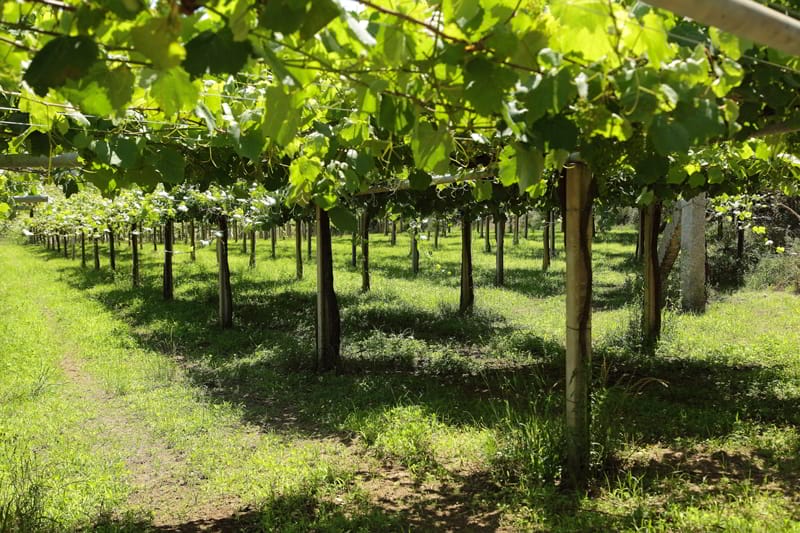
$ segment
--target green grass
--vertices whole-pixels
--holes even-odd
[[[91,410],[115,408],[180,458],[175,470],[201,504],[228,497],[254,510],[247,523],[267,530],[326,531],[487,526],[522,530],[797,531],[800,424],[800,297],[787,292],[741,291],[717,296],[702,317],[666,312],[664,337],[653,355],[638,353],[629,323],[636,323],[636,265],[630,260],[636,234],[620,229],[599,235],[593,246],[595,291],[593,325],[595,352],[593,483],[587,495],[560,493],[564,321],[563,252],[543,274],[539,233],[517,246],[507,245],[505,288],[493,287],[494,258],[475,243],[476,310],[471,316],[458,316],[459,236],[442,237],[439,251],[423,240],[420,275],[412,276],[407,234],[393,248],[382,234],[371,235],[372,293],[360,293],[360,273],[350,267],[350,239],[335,238],[336,287],[342,309],[344,373],[314,376],[314,264],[306,262],[306,279],[296,282],[292,239],[278,241],[278,260],[269,259],[268,243],[259,242],[257,268],[250,270],[240,246],[230,246],[236,327],[224,332],[216,326],[216,265],[212,250],[200,249],[196,264],[185,254],[175,255],[176,301],[164,303],[160,295],[160,255],[145,245],[142,289],[130,289],[128,250],[123,245],[116,272],[86,270],[50,251],[4,243],[0,248],[0,267],[12,273],[3,282],[3,353],[7,353],[0,406],[4,414],[27,409],[20,418],[3,418],[2,446],[16,442],[17,455],[0,456],[0,475],[29,478],[15,484],[35,500],[35,512],[65,530],[94,523],[120,528],[146,520],[152,510],[131,504],[132,476],[126,477],[125,442],[81,428],[81,421],[103,416]],[[110,399],[98,405],[85,405],[59,362],[65,356],[76,358]],[[386,468],[406,470],[417,487],[408,496],[383,473]],[[63,485],[32,489],[49,468],[63,469]],[[83,499],[81,517],[70,511],[70,498]],[[78,471],[88,483],[69,483]],[[386,498],[405,501],[390,509]],[[437,503],[448,512],[425,511]],[[15,498],[0,493],[0,505]],[[170,519],[192,514],[188,507]]]

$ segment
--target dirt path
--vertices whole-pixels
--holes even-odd
[[[172,531],[240,531],[247,519],[241,510],[242,502],[235,497],[211,494],[203,490],[203,482],[198,473],[192,471],[180,452],[168,446],[147,427],[130,414],[120,399],[112,396],[84,369],[74,346],[67,345],[60,365],[68,379],[77,386],[78,401],[96,406],[96,417],[84,422],[105,439],[97,446],[111,446],[122,452],[129,475],[126,481],[132,488],[128,502],[128,509],[159,530]],[[44,312],[56,329],[59,324],[50,312]]]

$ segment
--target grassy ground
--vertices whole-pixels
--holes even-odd
[[[574,495],[557,490],[560,473],[564,315],[563,254],[542,274],[539,236],[507,248],[506,288],[492,287],[494,259],[475,242],[476,310],[470,317],[458,317],[458,232],[443,239],[439,250],[423,240],[420,276],[411,276],[406,234],[392,248],[381,234],[372,235],[373,292],[360,294],[360,274],[350,267],[349,239],[335,241],[336,286],[342,308],[344,373],[320,376],[310,373],[314,347],[314,265],[306,262],[306,279],[294,281],[293,239],[279,241],[277,260],[269,259],[268,243],[259,243],[258,266],[251,271],[239,246],[231,246],[236,328],[223,332],[216,327],[215,259],[211,249],[200,250],[196,264],[185,254],[176,255],[176,301],[165,303],[160,298],[160,254],[145,246],[142,289],[130,289],[128,250],[123,246],[116,273],[89,270],[38,247],[0,244],[0,307],[0,365],[0,530],[67,530],[96,526],[107,530],[245,528],[281,531],[463,530],[800,531],[800,438],[800,297],[780,292],[740,292],[717,295],[703,317],[666,313],[664,338],[653,355],[639,353],[635,332],[637,298],[632,231],[614,230],[595,240],[595,305],[594,482],[588,494]]]

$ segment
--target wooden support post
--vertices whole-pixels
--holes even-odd
[[[466,314],[472,311],[474,303],[474,287],[472,257],[472,238],[470,218],[468,210],[463,210],[461,216],[462,216],[461,231],[461,264],[460,287],[460,294],[459,313]]]
[[[277,227],[273,225],[270,230],[271,232],[271,257],[272,259],[276,259],[276,251],[277,231]]]
[[[196,261],[196,246],[195,227],[195,223],[194,219],[190,219],[189,224],[190,248],[190,259],[192,262]]]
[[[318,371],[323,372],[336,369],[340,363],[340,320],[338,304],[334,288],[333,268],[331,238],[329,217],[325,211],[316,206],[317,257],[317,353],[316,366]]]
[[[139,253],[138,242],[139,236],[137,228],[137,223],[133,222],[131,226],[131,238],[132,246],[131,244],[132,260],[132,285],[135,289],[140,286],[139,257]]]
[[[307,257],[309,260],[313,259],[312,245],[313,235],[313,228],[314,224],[309,221],[307,223]]]
[[[99,241],[99,237],[95,235],[93,236],[94,254],[94,270],[100,270],[100,262]]]
[[[575,162],[566,167],[566,313],[566,421],[567,455],[565,482],[575,489],[584,489],[588,481],[590,461],[590,396],[591,374],[591,310],[592,288],[591,245],[592,178],[589,167],[581,162]]]
[[[85,235],[85,231],[81,229],[81,266],[82,268],[86,268],[86,258]]]
[[[543,239],[543,252],[542,269],[545,273],[549,268],[551,262],[550,247],[551,249],[550,238],[550,231],[549,216],[546,216],[542,219],[544,220]]]
[[[681,239],[681,303],[683,310],[690,312],[701,313],[705,311],[706,302],[705,277],[706,242],[705,237],[705,211],[706,198],[705,194],[701,193],[688,201],[682,208]]]
[[[391,225],[391,232],[390,243],[391,247],[396,245],[397,231],[397,222],[396,220],[392,220]]]
[[[419,230],[417,225],[415,225],[412,231],[411,240],[411,249],[412,269],[412,273],[416,276],[419,272],[419,245],[418,241],[419,237]]]
[[[495,284],[498,286],[504,286],[504,243],[506,227],[506,222],[507,218],[505,214],[500,214],[495,216],[496,246],[496,261]]]
[[[172,300],[174,296],[173,269],[173,254],[174,250],[173,241],[173,220],[168,218],[164,225],[164,231],[163,235],[164,243],[164,254],[163,277],[162,283],[163,285],[163,298],[166,300]]]
[[[249,263],[248,265],[250,269],[254,269],[256,266],[256,230],[252,229],[250,232],[250,250]]]
[[[303,268],[302,245],[302,228],[301,221],[298,217],[295,222],[296,225],[295,238],[296,266],[296,278],[298,281],[303,279]]]
[[[113,228],[109,225],[109,235],[108,233],[109,241],[109,251],[110,267],[112,271],[116,271],[116,261],[115,238],[115,234]]]
[[[435,221],[434,242],[434,249],[438,250],[439,248],[440,225],[440,220],[437,218]],[[469,228],[467,228],[467,231],[469,231]]]
[[[643,243],[644,289],[642,327],[643,340],[646,346],[652,348],[660,335],[661,327],[661,280],[660,267],[658,259],[657,246],[661,216],[661,201],[656,201],[649,205],[644,207],[642,211],[643,217]]]
[[[217,240],[218,274],[218,320],[221,327],[226,329],[233,327],[233,310],[232,293],[228,255],[229,242],[228,237],[228,219],[227,215],[220,215],[218,220],[220,235]]]
[[[370,216],[369,209],[365,209],[362,215],[361,222],[361,254],[362,292],[370,292],[370,285],[369,249],[369,232]]]
[[[64,258],[68,258],[69,257],[68,244],[68,240],[67,235],[63,236],[63,250]]]
[[[516,246],[520,241],[520,219],[519,215],[514,215],[513,224],[513,233],[512,244]]]
[[[354,231],[351,236],[351,266],[354,270],[357,265],[357,250],[358,232]]]
[[[484,253],[491,253],[490,233],[491,221],[491,217],[487,215],[485,219],[484,246]]]
[[[524,215],[524,239],[528,240],[529,230],[529,216],[527,211]]]

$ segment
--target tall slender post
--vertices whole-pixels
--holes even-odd
[[[390,246],[395,246],[396,244],[397,228],[397,221],[392,219],[391,226]]]
[[[249,268],[253,270],[256,266],[256,232],[255,228],[250,231],[250,245]]]
[[[357,248],[358,232],[354,231],[351,236],[351,267],[355,269],[357,265]]]
[[[296,226],[295,237],[296,267],[296,276],[297,280],[302,280],[303,276],[303,268],[302,245],[302,230],[301,221],[298,217],[295,222]]]
[[[506,221],[507,217],[503,214],[500,214],[495,217],[496,245],[496,267],[495,284],[498,286],[504,286],[504,242],[506,226]]]
[[[490,237],[491,217],[487,215],[485,220],[484,245],[484,253],[491,253],[491,248]]]
[[[462,254],[461,261],[460,294],[459,313],[464,314],[471,312],[474,304],[474,287],[472,261],[472,238],[470,217],[468,210],[462,211],[461,232],[461,250]]]
[[[99,239],[97,235],[93,235],[94,255],[94,270],[100,270],[100,260],[99,243]]]
[[[705,233],[705,207],[706,199],[705,194],[701,193],[687,202],[682,208],[681,243],[681,298],[682,308],[686,311],[701,313],[705,311],[706,302],[705,279],[705,256],[706,252]]]
[[[519,215],[515,215],[513,222],[513,234],[512,245],[518,245],[520,241],[520,219]]]
[[[362,292],[370,292],[370,279],[369,256],[369,232],[370,216],[369,209],[365,209],[361,219],[361,254]]]
[[[115,234],[113,228],[109,225],[109,251],[110,267],[114,272],[116,269],[116,261],[115,238]]]
[[[174,236],[173,229],[173,220],[168,218],[164,225],[163,241],[164,245],[163,285],[163,298],[166,300],[172,300],[174,296],[173,271],[173,254],[174,250],[173,241]]]
[[[313,228],[314,224],[307,222],[307,257],[309,260],[313,259],[312,245],[313,235]]]
[[[85,230],[81,230],[81,266],[82,268],[86,268],[86,251],[85,240],[86,235],[85,234]]]
[[[340,362],[340,320],[338,304],[333,284],[333,268],[331,238],[329,217],[323,209],[316,207],[317,257],[317,358],[316,362],[317,370],[322,372],[336,369]]]
[[[231,328],[233,325],[233,313],[232,292],[230,280],[230,273],[228,255],[229,240],[228,219],[227,215],[220,215],[218,220],[220,235],[217,241],[218,275],[218,317],[219,325],[223,328]]]
[[[276,251],[277,231],[277,227],[273,225],[271,228],[271,257],[272,259],[276,259]]]
[[[524,215],[524,239],[528,240],[529,228],[529,218],[528,213],[527,211]]]
[[[131,226],[131,242],[132,264],[132,286],[135,288],[140,286],[139,257],[139,250],[138,245],[139,233],[137,227],[137,223],[133,222]]]
[[[648,347],[652,347],[659,337],[661,330],[661,281],[660,266],[658,260],[657,245],[661,215],[661,202],[655,202],[643,208],[643,252],[644,274],[644,291],[642,325],[642,330],[645,342]]]
[[[195,223],[193,217],[189,222],[190,251],[190,259],[192,262],[196,261],[196,251],[195,228]]]
[[[566,415],[567,447],[566,482],[576,489],[585,488],[589,477],[590,433],[591,335],[592,269],[591,264],[591,247],[592,175],[587,165],[581,162],[572,162],[566,169],[566,310]]]
[[[542,269],[545,273],[548,270],[551,262],[550,247],[550,231],[549,216],[544,217],[543,242],[543,252]]]
[[[419,254],[418,235],[419,231],[417,225],[415,225],[412,231],[411,240],[412,238],[411,245],[412,273],[416,276],[419,272]]]

